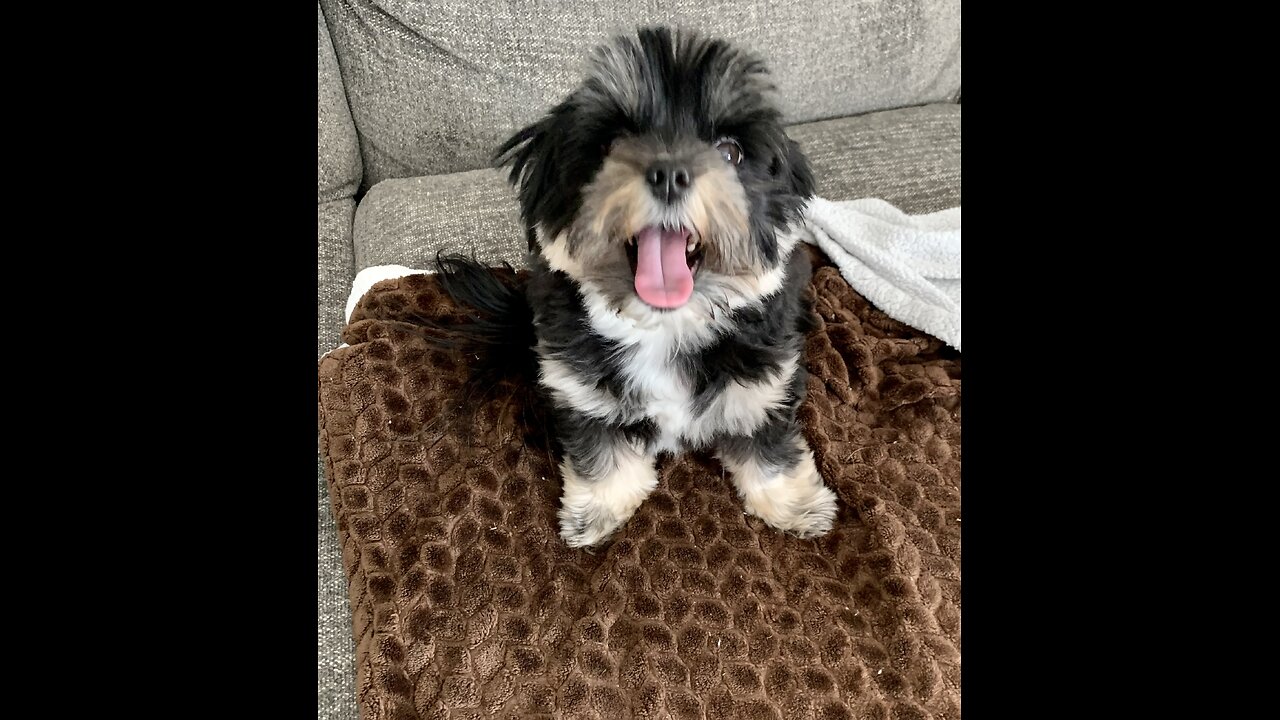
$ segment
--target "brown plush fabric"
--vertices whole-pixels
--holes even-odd
[[[802,416],[822,474],[840,497],[841,511],[830,535],[810,542],[779,534],[744,512],[719,464],[705,453],[659,463],[659,487],[610,543],[591,552],[569,549],[557,537],[558,473],[544,445],[522,435],[521,411],[504,396],[483,406],[471,423],[446,421],[442,409],[457,406],[466,360],[426,347],[414,317],[458,318],[432,277],[419,275],[377,284],[361,301],[343,335],[349,345],[321,359],[319,371],[320,437],[351,590],[362,718],[693,718],[767,720],[960,718],[960,357],[935,340],[894,321],[869,305],[822,259],[812,282],[819,322],[806,347],[811,380]]]

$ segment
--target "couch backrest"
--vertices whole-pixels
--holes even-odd
[[[559,101],[578,83],[589,49],[612,36],[652,23],[695,29],[736,42],[760,54],[771,67],[788,122],[799,122],[954,99],[960,88],[960,0],[772,0],[649,0],[645,1],[541,0],[520,3],[507,0],[322,0],[361,144],[366,188],[384,179],[475,169],[486,166],[494,147]]]

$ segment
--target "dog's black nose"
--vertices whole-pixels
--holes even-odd
[[[650,166],[646,174],[646,179],[651,191],[657,199],[670,204],[679,200],[690,185],[691,179],[689,172],[683,165],[669,162],[662,162]]]

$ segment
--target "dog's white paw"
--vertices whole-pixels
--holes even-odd
[[[629,518],[603,517],[589,513],[577,513],[563,506],[558,514],[560,522],[560,536],[568,546],[576,548],[593,546],[602,542],[615,532]]]
[[[806,539],[825,535],[832,527],[837,511],[837,497],[826,485],[816,467],[811,453],[806,449],[801,461],[789,472],[760,476],[758,466],[739,466],[734,474],[734,479],[747,512],[760,518],[771,527]]]
[[[619,454],[619,461],[613,473],[599,480],[586,480],[580,477],[569,462],[562,463],[563,490],[559,514],[561,538],[571,547],[586,547],[602,543],[628,520],[656,485],[657,480],[652,461],[634,454]]]

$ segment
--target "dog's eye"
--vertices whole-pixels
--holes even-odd
[[[718,140],[714,147],[728,163],[736,166],[743,160],[743,152],[741,147],[735,140],[728,138]]]

